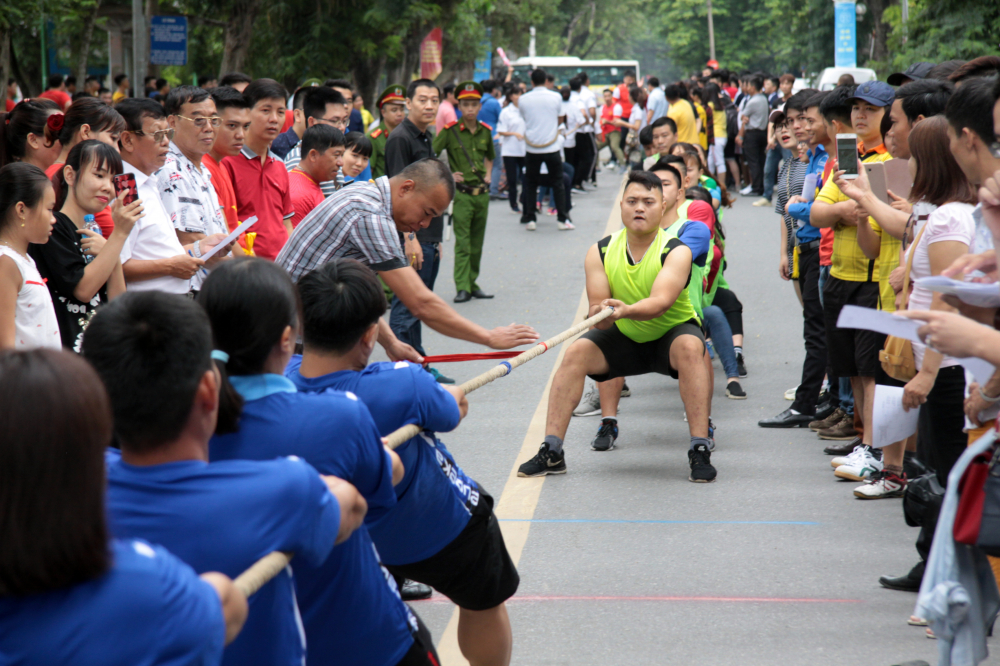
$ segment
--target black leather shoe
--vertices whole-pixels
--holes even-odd
[[[815,420],[815,415],[803,414],[794,414],[790,409],[786,409],[775,417],[758,421],[758,426],[766,428],[792,428],[799,427],[806,428],[811,421]]]
[[[815,416],[816,420],[823,420],[827,418],[838,408],[830,402],[828,401],[817,405]]]
[[[471,295],[473,298],[480,299],[490,299],[494,298],[494,295],[488,294],[477,288],[472,290]]]
[[[462,303],[470,301],[472,297],[468,291],[464,290],[459,290],[457,294],[453,300],[456,303]]]
[[[432,588],[424,584],[407,579],[400,590],[400,595],[404,601],[411,601],[427,599],[431,597],[433,592]]]
[[[925,567],[925,563],[921,561],[910,570],[906,575],[897,577],[883,576],[879,577],[879,582],[882,586],[893,590],[915,592],[919,592]]]
[[[861,437],[856,437],[839,445],[832,445],[824,448],[824,453],[828,455],[839,456],[845,456],[851,453],[857,445],[863,444]]]

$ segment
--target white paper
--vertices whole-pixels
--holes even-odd
[[[904,389],[899,387],[876,385],[874,399],[873,434],[873,447],[880,448],[905,439],[916,432],[919,412],[919,407],[905,412],[902,403]]]
[[[218,244],[202,255],[201,258],[206,261],[216,254],[222,249],[234,241],[249,228],[258,221],[257,216],[252,216],[243,222],[224,239]]]
[[[964,302],[975,307],[994,308],[1000,307],[1000,286],[996,283],[987,283],[965,282],[938,275],[921,278],[914,281],[916,285],[931,291],[955,296]]]

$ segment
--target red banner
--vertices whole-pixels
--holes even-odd
[[[442,71],[443,35],[441,28],[433,28],[421,42],[420,53],[420,66],[421,78],[434,80]]]

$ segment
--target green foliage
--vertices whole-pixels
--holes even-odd
[[[941,62],[953,59],[967,60],[984,55],[1000,55],[1000,3],[971,0],[910,0],[910,18],[905,33],[902,24],[901,8],[893,6],[886,10],[884,20],[891,26],[888,41],[890,57],[887,63],[878,63],[876,68],[882,73],[900,71],[913,62],[920,61]]]

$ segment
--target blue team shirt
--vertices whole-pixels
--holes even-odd
[[[477,116],[477,120],[490,126],[493,142],[497,141],[497,130],[501,108],[500,102],[491,94],[484,94],[481,101],[481,109]]]
[[[425,430],[396,449],[406,471],[403,479],[395,488],[398,504],[382,518],[366,523],[385,564],[400,565],[421,561],[437,553],[460,534],[468,523],[472,509],[480,500],[478,485],[464,473],[433,432],[452,431],[460,421],[460,413],[454,397],[439,384],[422,367],[405,362],[385,362],[372,364],[360,372],[347,370],[313,378],[305,378],[300,374],[301,356],[295,355],[286,369],[286,375],[302,392],[348,391],[359,397],[369,409],[383,437],[405,425],[416,424],[423,426]]]
[[[269,460],[281,456],[294,455],[305,459],[322,474],[335,475],[353,484],[368,502],[368,515],[383,516],[397,501],[392,485],[392,465],[369,411],[356,396],[338,392],[319,394],[297,393],[294,383],[278,374],[229,377],[245,401],[238,432],[214,437],[210,443],[210,460],[243,459]],[[365,526],[358,528],[348,540],[336,546],[322,566],[293,562],[296,592],[307,639],[309,665],[396,666],[412,645],[417,622],[400,598],[393,579],[379,564],[378,553]]]
[[[273,551],[295,552],[295,566],[304,561],[318,567],[331,552],[340,526],[340,506],[316,471],[302,460],[288,458],[264,462],[237,460],[212,463],[191,460],[148,466],[134,466],[118,460],[108,464],[108,511],[111,530],[115,536],[141,538],[164,546],[200,573],[216,570],[234,579],[262,557]],[[241,633],[225,650],[223,664],[301,665],[306,652],[290,567],[249,599],[250,614]]]
[[[811,225],[810,217],[812,202],[792,203],[787,207],[790,216],[805,223],[796,229],[796,237],[800,243],[807,243],[821,238],[821,233],[819,229]],[[806,175],[817,174],[817,180],[822,177],[829,155],[823,145],[819,145],[809,151],[809,160]],[[818,188],[822,188],[822,183],[818,181]]]
[[[706,262],[709,245],[711,238],[711,232],[706,224],[698,220],[685,220],[677,236],[677,238],[687,246],[691,250],[693,263],[700,267],[704,267]]]
[[[64,589],[22,597],[0,597],[0,663],[26,666],[62,664],[77,666],[209,666],[221,663],[225,636],[225,626],[220,600],[213,587],[198,578],[193,570],[161,547],[130,540],[112,540],[109,546],[113,560],[111,568],[99,578]]]

